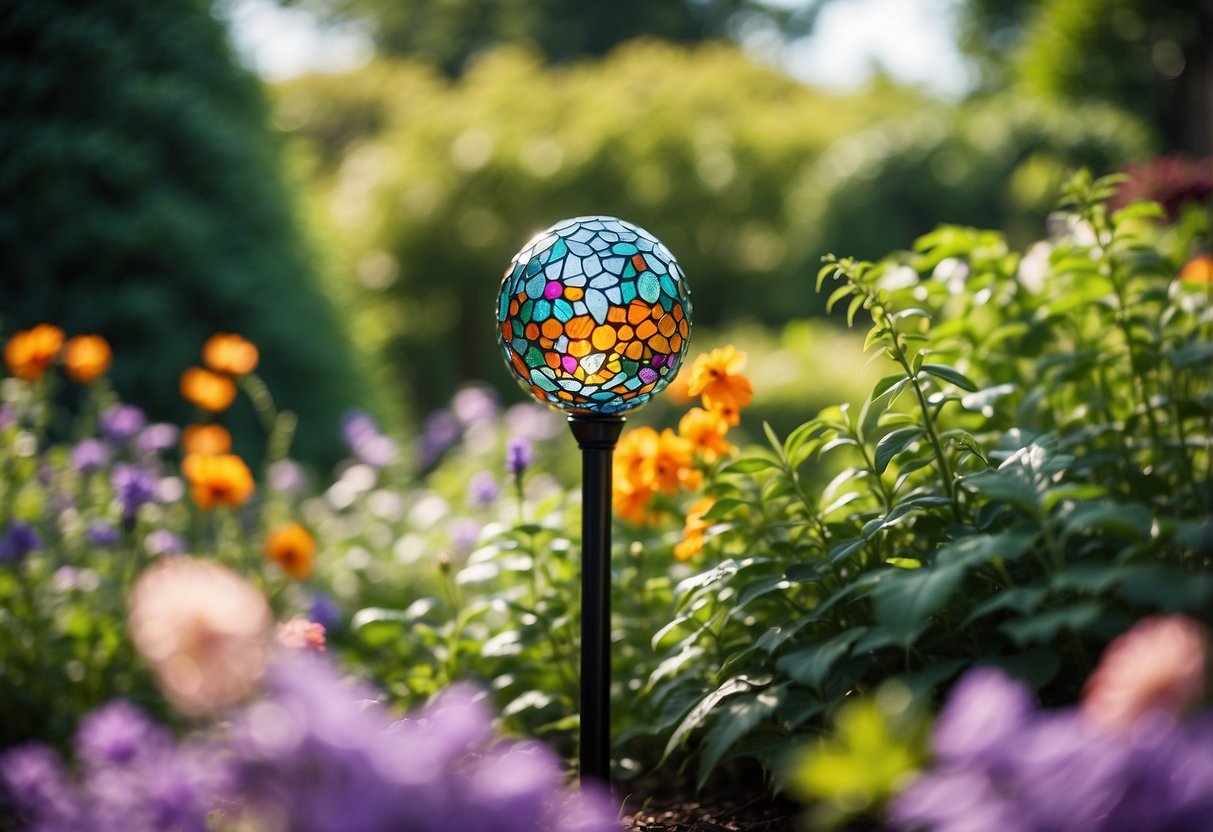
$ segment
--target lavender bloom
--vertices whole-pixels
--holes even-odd
[[[506,467],[507,473],[516,478],[521,476],[523,472],[531,463],[533,454],[530,442],[526,439],[515,437],[508,440],[506,451]]]
[[[125,766],[141,755],[166,748],[172,739],[167,731],[154,723],[141,711],[125,701],[117,700],[93,712],[82,721],[75,738],[75,746],[78,757],[85,765],[103,768],[109,766]]]
[[[167,529],[159,529],[148,534],[144,541],[146,550],[152,555],[173,556],[184,554],[186,550],[186,545],[183,539]]]
[[[145,427],[147,423],[146,415],[141,409],[133,405],[117,404],[103,412],[100,419],[102,436],[117,444],[123,443],[130,439]]]
[[[71,467],[82,474],[90,474],[108,465],[111,459],[111,452],[108,446],[99,440],[90,438],[82,440],[73,447],[70,453],[69,459]]]
[[[435,411],[428,416],[424,426],[422,435],[418,443],[418,450],[422,463],[427,466],[435,464],[445,451],[451,447],[458,439],[460,430],[459,423],[453,414],[447,409]]]
[[[457,420],[464,426],[483,421],[490,421],[496,417],[498,410],[498,403],[496,395],[490,388],[478,385],[466,386],[457,392],[452,399],[451,408]]]
[[[128,530],[133,528],[137,511],[140,506],[153,500],[155,496],[157,482],[155,476],[149,471],[137,465],[125,464],[117,464],[111,476],[111,484],[115,491],[123,513],[123,524]]]
[[[484,470],[473,475],[468,484],[468,493],[473,506],[483,508],[492,504],[498,497],[500,490],[499,484],[493,476]]]
[[[28,524],[21,521],[13,521],[0,539],[0,565],[21,562],[30,552],[41,548],[42,544],[41,540],[33,528]]]
[[[320,593],[316,593],[311,596],[309,610],[306,618],[322,625],[329,632],[343,623],[343,617],[340,609],[330,596]]]
[[[381,433],[372,417],[363,410],[351,410],[342,419],[342,436],[353,455],[362,462],[375,468],[383,468],[395,461],[398,451],[396,443]]]
[[[56,754],[50,747],[40,744],[30,744],[7,751],[0,760],[0,807],[12,806],[18,817],[29,822],[28,828],[46,831],[71,829],[79,817],[65,771]]]
[[[1015,832],[1053,832],[1060,829],[1088,832],[1131,832],[1148,829],[1169,832],[1203,832],[1213,814],[1213,714],[1191,725],[1181,725],[1170,714],[1150,713],[1126,733],[1110,732],[1076,708],[1043,712],[1036,710],[1025,687],[992,670],[974,670],[957,685],[935,727],[931,742],[939,758],[936,767],[914,782],[893,804],[892,817],[902,829],[947,832],[994,829]]]
[[[269,469],[268,476],[270,486],[273,490],[292,495],[298,495],[306,484],[303,471],[299,464],[289,459],[283,459],[272,464]]]
[[[116,545],[120,540],[120,533],[114,526],[103,521],[93,521],[86,530],[86,537],[92,545],[102,548],[107,548]]]
[[[135,446],[140,453],[150,455],[173,448],[178,442],[180,435],[180,430],[174,425],[166,423],[157,423],[148,426],[139,432],[135,438]]]

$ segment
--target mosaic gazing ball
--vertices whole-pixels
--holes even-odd
[[[513,259],[504,276],[498,301],[499,342],[515,376],[533,396],[552,407],[576,413],[615,414],[641,406],[676,377],[686,351],[690,332],[691,303],[685,276],[668,248],[643,228],[613,217],[592,216],[562,220],[532,239]]]

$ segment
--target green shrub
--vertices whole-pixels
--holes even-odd
[[[836,278],[829,303],[845,305],[848,320],[871,315],[867,347],[894,365],[861,408],[832,406],[782,439],[769,431],[769,449],[745,455],[720,470],[706,489],[717,501],[706,517],[719,561],[679,584],[674,618],[653,640],[657,663],[645,701],[670,756],[703,726],[698,762],[700,782],[727,756],[754,756],[769,763],[797,742],[789,739],[849,696],[893,677],[920,698],[976,662],[998,666],[1036,686],[1047,702],[1072,701],[1099,648],[1140,615],[1159,610],[1207,614],[1213,594],[1213,489],[1209,437],[1213,432],[1209,284],[1178,280],[1179,268],[1208,232],[1207,218],[1159,228],[1160,206],[1139,202],[1113,214],[1103,204],[1115,185],[1082,174],[1065,184],[1065,220],[1056,235],[1018,255],[998,233],[946,225],[919,239],[913,250],[874,263],[829,258],[820,279]],[[823,468],[837,475],[823,490],[810,485]]]
[[[310,414],[299,438],[299,450],[317,461],[335,460],[338,416],[364,394],[357,361],[345,339],[335,310],[317,285],[309,251],[297,230],[277,158],[280,147],[266,129],[266,108],[257,83],[235,65],[222,28],[206,2],[149,5],[128,0],[87,5],[32,0],[9,6],[0,25],[0,94],[7,114],[0,135],[0,190],[6,206],[0,217],[0,257],[4,259],[2,324],[7,333],[47,320],[74,332],[100,332],[113,343],[120,358],[112,376],[119,391],[160,418],[183,419],[187,411],[176,392],[178,376],[197,359],[202,342],[217,329],[236,329],[258,344],[263,354],[262,371],[286,407]],[[252,447],[254,415],[246,409],[237,428],[241,447]]]

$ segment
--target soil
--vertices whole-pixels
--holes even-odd
[[[714,800],[705,796],[689,799],[650,800],[642,807],[635,807],[630,799],[624,810],[632,812],[623,817],[624,828],[640,832],[803,832],[804,826],[799,822],[800,808],[789,802],[763,797],[742,801],[727,798]]]

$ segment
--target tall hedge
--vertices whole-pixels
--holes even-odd
[[[176,392],[178,376],[195,361],[205,337],[217,330],[238,330],[262,347],[262,373],[282,405],[302,413],[297,451],[319,462],[334,458],[339,414],[360,399],[359,369],[336,313],[317,282],[312,257],[297,227],[279,163],[280,147],[267,128],[267,109],[259,83],[235,63],[222,25],[204,0],[165,3],[118,0],[84,4],[60,0],[17,0],[0,15],[0,321],[6,334],[44,319],[73,332],[99,332],[115,346],[114,382],[124,398],[148,408],[155,417],[182,419],[190,414]],[[252,408],[242,403],[230,416],[240,449],[257,454]]]

